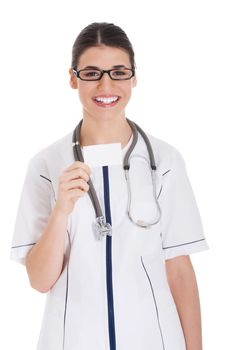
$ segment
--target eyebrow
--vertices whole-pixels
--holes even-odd
[[[126,66],[124,65],[115,65],[111,67],[114,69],[126,68]],[[95,66],[86,66],[82,69],[101,69],[99,67]]]

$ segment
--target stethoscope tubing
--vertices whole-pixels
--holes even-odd
[[[161,209],[158,202],[156,191],[156,171],[157,169],[153,152],[152,147],[148,138],[144,131],[134,122],[126,118],[132,130],[133,134],[133,139],[131,144],[125,155],[123,162],[123,168],[125,172],[125,176],[127,184],[128,192],[128,202],[127,209],[129,218],[134,224],[143,228],[148,228],[152,226],[157,224],[160,220],[161,216]],[[130,167],[130,156],[138,140],[138,131],[143,138],[147,148],[149,156],[151,170],[153,193],[157,207],[158,215],[156,219],[148,223],[141,220],[136,222],[133,218],[131,214],[131,193],[129,173]],[[94,224],[94,229],[100,239],[106,235],[112,235],[111,229],[111,225],[106,222],[93,184],[91,178],[88,180],[89,189],[88,193],[95,211],[96,218],[96,222]],[[84,162],[84,160],[80,145],[80,131],[82,124],[83,118],[76,127],[73,133],[72,139],[74,159],[78,161]]]

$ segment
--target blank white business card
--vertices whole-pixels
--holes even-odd
[[[121,143],[114,143],[110,144],[104,144],[85,146],[82,149],[83,153],[84,161],[90,167],[104,166],[115,165],[122,165],[122,150]]]

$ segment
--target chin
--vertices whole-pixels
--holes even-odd
[[[112,109],[113,110],[109,109],[98,110],[94,109],[96,110],[88,111],[86,109],[87,114],[93,118],[97,119],[97,118],[101,120],[107,120],[119,118],[120,114],[121,116],[125,116],[125,111],[121,109],[122,110]]]

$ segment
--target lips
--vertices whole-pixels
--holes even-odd
[[[96,105],[103,107],[111,107],[115,106],[118,102],[120,98],[120,96],[116,95],[99,95],[92,98]]]

